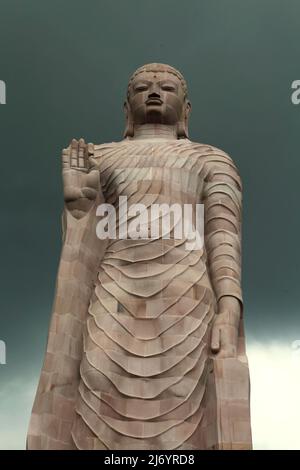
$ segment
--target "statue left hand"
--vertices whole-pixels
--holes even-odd
[[[213,325],[211,339],[211,349],[213,353],[222,358],[232,357],[236,357],[237,353],[238,334],[241,312],[241,306],[237,298],[230,296],[223,296],[218,303],[218,311]]]

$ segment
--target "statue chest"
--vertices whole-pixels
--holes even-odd
[[[182,145],[174,144],[155,145],[151,144],[135,145],[131,144],[115,146],[116,148],[102,153],[99,164],[102,191],[107,201],[119,196],[124,195],[135,200],[140,200],[151,195],[156,196],[161,200],[165,202],[193,203],[198,201],[203,179],[201,162],[191,151]]]

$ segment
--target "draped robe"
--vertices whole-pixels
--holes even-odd
[[[226,294],[237,298],[242,306],[241,275],[241,227],[242,189],[240,176],[232,159],[225,153],[211,146],[191,142],[187,139],[173,140],[158,139],[131,139],[94,146],[94,157],[99,167],[101,190],[95,205],[82,219],[76,221],[66,209],[64,215],[64,241],[58,274],[56,293],[45,359],[33,408],[28,435],[28,449],[243,449],[252,448],[249,412],[249,377],[244,345],[243,325],[241,318],[237,357],[224,359],[212,356],[210,349],[210,337],[218,300]],[[193,204],[205,204],[205,242],[202,249],[186,250],[185,239],[159,237],[147,240],[117,239],[99,240],[96,235],[96,206],[102,202],[113,204],[119,215],[118,196],[127,196],[129,206],[140,202],[150,209],[152,204]],[[211,220],[217,221],[217,229],[208,231],[207,226]]]

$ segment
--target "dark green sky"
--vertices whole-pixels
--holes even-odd
[[[8,365],[0,367],[0,382],[21,375],[38,376],[44,351],[60,249],[60,217],[62,202],[60,151],[74,137],[97,143],[121,139],[124,123],[122,105],[129,76],[141,64],[154,61],[168,63],[180,69],[187,80],[193,108],[190,125],[190,139],[219,146],[231,155],[239,168],[244,183],[243,275],[247,339],[289,341],[300,338],[299,291],[299,172],[300,168],[299,135],[300,106],[293,105],[290,101],[292,80],[300,79],[299,61],[300,35],[300,4],[299,0],[110,0],[0,0],[0,78],[7,84],[7,105],[0,105],[1,171],[1,261],[0,338],[6,341]]]

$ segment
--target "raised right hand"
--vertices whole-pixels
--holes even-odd
[[[64,197],[66,207],[72,214],[75,218],[79,219],[87,213],[94,203],[100,188],[100,177],[96,162],[93,157],[94,153],[94,148],[93,144],[86,144],[84,139],[77,140],[73,139],[69,146],[62,152],[63,177]]]

